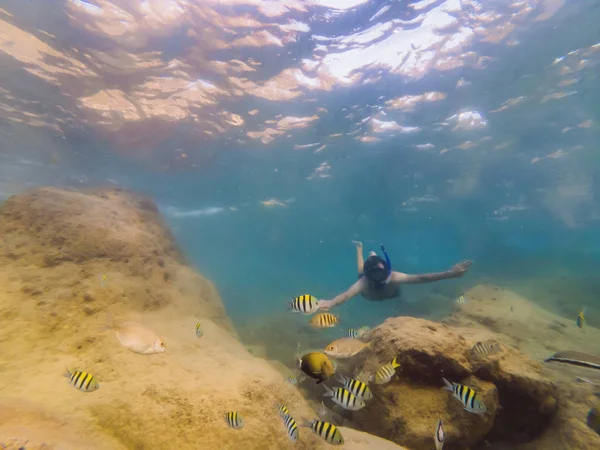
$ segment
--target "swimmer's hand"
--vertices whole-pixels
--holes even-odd
[[[329,311],[330,309],[333,305],[331,300],[319,300],[318,302],[319,310]]]
[[[356,247],[358,249],[362,249],[363,245],[361,241],[359,241],[353,240],[352,242]]]
[[[457,278],[461,277],[467,272],[469,268],[472,264],[472,260],[464,260],[454,265],[449,271],[451,275],[451,278]]]

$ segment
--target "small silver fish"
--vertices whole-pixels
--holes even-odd
[[[324,385],[323,385],[326,391],[323,395],[332,397],[333,401],[347,410],[356,411],[366,406],[365,401],[361,398],[354,395],[345,388],[338,388],[333,390]]]
[[[447,379],[443,378],[445,385],[442,389],[453,392],[455,398],[461,401],[466,411],[478,414],[483,414],[486,412],[486,408],[479,394],[475,392],[472,388],[452,382],[449,382]]]
[[[244,427],[244,421],[241,415],[240,415],[235,411],[231,411],[233,412],[228,412],[224,415],[227,425],[232,428],[238,430]]]
[[[318,409],[317,413],[320,418],[322,419],[326,417],[329,412],[329,411],[325,405],[324,402],[321,402]]]
[[[441,418],[440,420],[439,418],[434,437],[436,448],[436,450],[442,450],[444,443],[445,438],[445,434],[442,423]]]
[[[579,377],[576,377],[576,381],[580,382],[584,382],[595,386],[596,385],[600,384],[600,381],[596,382],[596,381],[581,377],[577,376]]]
[[[197,322],[196,326],[195,327],[195,332],[197,337],[199,338],[203,336],[203,330],[201,322]]]

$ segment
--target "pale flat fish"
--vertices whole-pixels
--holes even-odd
[[[336,340],[331,343],[325,348],[324,353],[329,356],[336,358],[341,358],[341,359],[353,357],[364,349],[370,347],[371,343],[365,343],[355,338],[350,338],[341,338]]]
[[[111,316],[107,313],[107,325],[114,330],[117,338],[124,347],[135,353],[147,355],[150,354],[166,352],[166,346],[160,337],[154,332],[140,323],[127,321],[116,324],[112,320]]]

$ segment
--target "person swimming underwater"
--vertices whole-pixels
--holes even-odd
[[[330,300],[320,300],[318,304],[320,309],[328,310],[345,302],[359,294],[371,301],[379,301],[401,297],[401,284],[420,284],[461,277],[465,274],[473,262],[469,260],[461,261],[448,270],[443,272],[412,275],[394,271],[389,257],[382,244],[381,249],[385,258],[384,260],[374,252],[370,252],[369,257],[364,261],[361,242],[355,242],[357,248],[358,280],[349,289]]]

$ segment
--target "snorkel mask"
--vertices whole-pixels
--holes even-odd
[[[375,288],[381,288],[390,281],[392,271],[390,258],[382,244],[381,249],[385,258],[385,260],[379,256],[375,255],[371,256],[365,261],[363,269],[364,276],[370,281]]]

